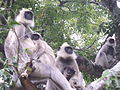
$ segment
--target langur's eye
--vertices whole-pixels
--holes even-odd
[[[38,34],[32,34],[31,37],[32,40],[38,40],[40,37],[40,35]]]
[[[26,11],[24,14],[25,19],[30,20],[34,19],[33,18],[33,13],[30,11]]]
[[[67,47],[65,47],[65,52],[69,54],[72,54],[73,52],[73,48],[69,46]]]
[[[109,41],[110,43],[114,43],[114,39],[110,39]]]

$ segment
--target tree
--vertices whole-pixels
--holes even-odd
[[[116,39],[117,43],[117,52],[116,56],[118,61],[120,58],[120,40],[119,19],[119,9],[117,6],[117,0],[66,0],[1,0],[0,3],[0,55],[1,59],[2,58],[3,62],[5,62],[4,58],[5,58],[4,54],[4,50],[3,46],[5,38],[9,29],[15,24],[14,19],[18,12],[21,8],[30,8],[34,11],[35,15],[35,22],[36,26],[35,26],[34,30],[40,33],[43,37],[55,51],[63,42],[68,42],[74,47],[76,51],[79,55],[77,60],[80,70],[84,72],[88,72],[84,74],[88,77],[88,73],[89,74],[97,78],[101,76],[101,75],[104,70],[103,68],[99,66],[95,66],[90,60],[94,61],[96,54],[99,49],[101,44],[100,40],[102,39],[106,39],[106,37],[111,36],[115,34]],[[91,82],[90,78],[86,78],[88,82]],[[3,64],[0,64],[0,65],[3,69]],[[8,67],[7,66],[8,72],[10,67]]]

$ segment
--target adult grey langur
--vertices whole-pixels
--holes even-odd
[[[76,55],[74,52],[72,47],[66,43],[63,43],[63,44],[60,48],[57,53],[56,61],[56,65],[57,67],[66,78],[69,82],[72,88],[79,90],[84,89],[82,88],[86,85],[85,84],[82,74],[79,70],[78,65],[76,61],[77,56]],[[62,90],[58,88],[56,84],[55,86],[55,84],[51,82],[50,85],[48,85],[49,90]]]
[[[115,51],[116,42],[114,38],[110,37],[109,37],[105,43],[100,50],[99,50],[97,55],[96,56],[95,60],[95,64],[100,65],[104,68],[107,69],[105,68],[110,68],[112,63],[116,60],[114,59],[115,57],[115,53],[116,49]]]
[[[85,87],[85,81],[84,81],[82,73],[79,71],[78,65],[76,61],[77,56],[74,51],[72,47],[68,44],[66,42],[62,44],[62,45],[59,49],[57,53],[56,61],[56,65],[62,73],[67,79],[72,87],[73,88],[81,88]],[[64,69],[69,68],[66,70]]]
[[[55,63],[55,57],[52,49],[45,41],[40,38],[40,35],[32,31],[32,30],[29,28],[34,26],[34,17],[33,12],[27,9],[22,9],[19,14],[16,18],[16,22],[20,23],[18,24],[20,25],[15,25],[15,27],[11,30],[9,32],[7,38],[6,38],[4,47],[5,49],[5,54],[8,59],[9,59],[10,63],[13,63],[14,59],[18,60],[18,70],[22,77],[23,76],[28,76],[24,67],[26,66],[26,63],[30,62],[31,58],[32,60],[32,64],[34,69],[30,75],[30,79],[33,80],[50,79],[56,83],[64,90],[73,90],[70,85],[66,78],[62,75],[60,71],[56,68]],[[17,82],[18,78],[18,77],[17,73],[14,73],[13,78],[13,80]]]
[[[31,42],[29,41],[31,41],[29,37],[30,37],[30,36],[33,32],[30,27],[34,27],[34,17],[33,12],[27,9],[22,9],[19,13],[15,20],[17,20],[15,21],[19,23],[19,24],[14,26],[9,32],[7,37],[5,41],[4,48],[6,57],[8,58],[10,63],[16,62],[15,61],[15,60],[12,59],[16,59],[16,61],[17,63],[17,59],[19,56],[19,63],[18,61],[19,66],[18,69],[23,67],[25,64],[25,63],[29,61],[29,58],[27,54],[24,49],[23,44],[25,43],[22,43],[28,40],[29,44],[30,47],[30,44],[32,48],[34,48],[34,44]],[[19,53],[21,54],[18,54]]]

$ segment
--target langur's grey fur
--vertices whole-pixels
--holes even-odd
[[[60,48],[57,53],[56,61],[56,65],[57,67],[64,76],[66,77],[70,84],[72,88],[79,90],[76,88],[82,88],[86,85],[85,84],[82,74],[79,70],[78,65],[76,61],[77,56],[76,55],[74,52],[72,47],[66,43],[64,43]],[[48,85],[49,89],[52,90],[62,90],[58,88],[56,84],[55,86],[52,81],[51,83],[53,84]]]
[[[21,25],[17,25],[10,31],[9,31],[8,35],[5,41],[5,53],[7,58],[10,59],[11,64],[13,61],[13,57],[15,57],[15,59],[19,58],[18,67],[19,73],[20,71],[21,76],[27,76],[27,73],[23,70],[26,68],[24,68],[27,62],[30,62],[31,58],[32,60],[33,68],[35,68],[35,69],[30,75],[31,80],[52,79],[51,80],[53,81],[58,84],[58,85],[62,87],[63,90],[73,90],[70,85],[68,81],[66,79],[56,67],[55,64],[55,56],[53,51],[51,47],[43,40],[38,37],[40,37],[39,34],[35,33],[29,28],[34,26],[34,16],[31,11],[27,9],[23,9],[16,18],[16,21]],[[14,81],[16,81],[15,79],[17,74],[16,72],[13,76]]]
[[[115,56],[116,49],[115,51],[116,42],[114,38],[110,37],[109,37],[105,43],[100,50],[99,50],[97,55],[96,56],[95,60],[95,64],[100,65],[104,68],[110,68],[111,66],[111,64],[115,59],[114,60]]]

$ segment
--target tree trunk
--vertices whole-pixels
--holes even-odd
[[[30,78],[26,78],[20,77],[20,80],[22,85],[24,89],[25,90],[37,90],[37,89],[33,83],[28,79]]]
[[[120,62],[120,27],[119,25],[116,29],[115,37],[116,39],[116,45],[117,43],[116,50],[117,54],[116,55],[117,60],[119,60]]]

